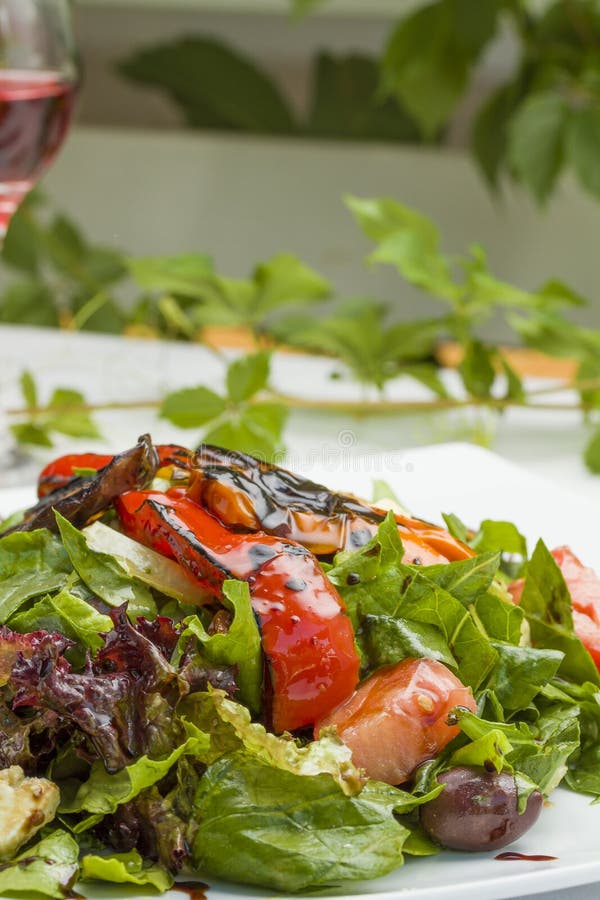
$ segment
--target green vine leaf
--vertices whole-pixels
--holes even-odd
[[[39,392],[33,375],[28,371],[24,371],[20,378],[21,393],[28,413],[20,421],[11,425],[11,432],[18,444],[53,447],[52,433],[56,433],[75,438],[88,439],[100,438],[101,434],[87,406],[84,395],[80,392],[67,388],[55,388],[46,407],[39,408]]]
[[[33,375],[28,371],[26,370],[22,372],[20,379],[20,387],[23,398],[28,409],[34,409],[37,407],[38,401],[37,387]]]
[[[566,134],[566,155],[578,178],[583,188],[600,199],[600,170],[598,164],[600,157],[600,100],[597,105],[584,109],[575,110],[571,113]]]
[[[267,392],[270,370],[270,354],[262,351],[235,359],[226,369],[226,393],[221,395],[203,385],[169,393],[164,399],[158,414],[180,428],[193,428],[208,426],[201,439],[230,449],[247,452],[265,459],[272,459],[274,455],[284,450],[282,436],[288,414],[286,407],[281,403],[261,398]]]
[[[224,414],[226,407],[225,399],[209,388],[202,386],[188,388],[173,392],[168,394],[163,401],[159,413],[160,417],[166,419],[179,428],[195,428],[200,427],[214,420]]]
[[[420,133],[414,119],[396,100],[389,98],[385,100],[378,98],[379,68],[376,60],[361,54],[353,54],[341,57],[321,52],[314,63],[313,90],[308,121],[306,126],[309,136],[337,139],[417,143],[420,139]]]
[[[189,124],[193,126],[218,128],[222,130],[239,129],[258,133],[289,134],[295,131],[295,123],[290,109],[274,80],[250,59],[214,38],[188,37],[171,43],[138,51],[118,65],[119,71],[132,81],[161,89],[171,96],[183,110]]]
[[[471,396],[478,398],[486,398],[490,396],[495,380],[495,372],[493,361],[495,353],[479,341],[473,341],[467,345],[464,358],[459,367],[459,371],[466,389]]]
[[[597,429],[593,434],[586,447],[584,453],[584,460],[587,467],[593,474],[600,474],[600,429]]]
[[[543,203],[553,190],[564,161],[564,148],[569,116],[568,107],[560,94],[548,91],[531,96],[519,108],[510,125],[508,156],[516,174],[532,191],[538,202]]]
[[[448,120],[465,89],[471,68],[495,32],[500,4],[492,0],[438,0],[405,17],[391,34],[382,62],[382,88],[386,94],[396,96],[419,124],[425,137],[431,138]]]
[[[156,257],[131,259],[127,261],[128,269],[140,288],[156,292],[179,295],[199,299],[203,298],[208,285],[212,284],[214,269],[211,258],[204,254],[195,253],[173,257]]]
[[[234,404],[238,404],[249,399],[266,387],[270,371],[270,354],[266,352],[260,352],[252,356],[246,356],[235,361],[229,366],[226,379],[229,398]]]

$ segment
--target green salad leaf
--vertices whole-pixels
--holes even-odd
[[[224,753],[241,749],[271,766],[301,776],[328,774],[345,794],[352,795],[358,793],[366,780],[360,770],[353,764],[351,751],[334,733],[326,730],[320,739],[301,746],[290,736],[277,736],[267,731],[262,724],[252,722],[248,710],[243,706],[228,699],[223,692],[213,691],[209,694],[195,694],[182,704],[182,711],[197,726],[211,732],[211,745],[215,759]]]
[[[600,685],[600,675],[590,655],[574,632],[571,599],[568,589],[558,565],[542,541],[539,541],[528,565],[525,582],[520,604],[526,615],[531,629],[531,638],[536,645],[560,651],[565,655],[558,672],[565,678],[579,684],[589,682]]]
[[[63,544],[74,568],[91,591],[112,607],[117,607],[127,602],[129,616],[133,618],[144,616],[153,618],[157,615],[156,604],[148,587],[137,579],[129,576],[114,558],[108,554],[91,550],[85,535],[57,512],[56,518]]]
[[[19,612],[11,618],[9,624],[13,630],[24,633],[42,630],[63,634],[67,637],[78,642],[93,651],[98,651],[103,644],[103,640],[100,635],[112,630],[112,622],[109,617],[99,612],[89,603],[73,591],[67,585],[57,593],[47,595],[33,605],[30,609]]]
[[[198,787],[195,804],[199,822],[192,848],[193,863],[202,872],[232,881],[255,884],[283,891],[298,891],[305,888],[332,885],[342,880],[372,878],[385,874],[403,863],[402,849],[411,832],[394,817],[394,798],[389,791],[378,792],[378,785],[367,785],[358,795],[346,796],[330,775],[323,774],[307,777],[273,767],[242,749],[219,759],[208,768]]]
[[[85,854],[81,860],[81,880],[86,881],[103,881],[120,884],[129,883],[141,886],[150,885],[162,893],[167,891],[174,883],[174,878],[166,869],[157,864],[148,864],[135,849],[126,853],[119,853],[108,855],[101,855]]]
[[[258,713],[261,707],[263,672],[263,663],[260,632],[251,605],[248,583],[231,580],[226,580],[223,585],[223,606],[233,613],[233,619],[227,632],[209,635],[198,616],[190,616],[183,621],[186,627],[180,638],[179,646],[182,650],[190,635],[194,635],[201,644],[206,658],[214,664],[236,665],[238,669],[237,683],[241,701],[245,703],[252,712]]]
[[[61,804],[58,811],[62,814],[77,814],[85,812],[90,814],[71,827],[76,834],[85,831],[97,824],[104,816],[115,812],[118,806],[128,803],[144,790],[154,785],[166,776],[183,755],[195,756],[201,760],[208,758],[210,745],[210,738],[194,727],[193,732],[186,741],[165,758],[156,761],[145,756],[114,774],[109,774],[101,762],[93,763],[89,779],[81,785],[72,783],[61,785]]]
[[[62,900],[68,895],[79,874],[79,847],[75,839],[64,830],[56,830],[21,853],[9,864],[0,867],[0,894],[4,896],[15,893],[25,896],[40,894]]]
[[[67,581],[67,577],[72,571],[72,566],[61,540],[43,528],[32,532],[17,532],[0,538],[0,623],[5,623],[26,601],[63,588]]]

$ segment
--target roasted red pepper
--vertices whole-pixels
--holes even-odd
[[[297,541],[319,556],[330,556],[341,550],[357,550],[373,537],[387,513],[351,495],[336,492],[285,469],[258,460],[245,454],[203,444],[194,457],[191,476],[190,496],[220,519],[226,526],[251,531],[260,530]],[[471,549],[450,535],[445,529],[405,515],[395,515],[403,545],[405,562],[427,565],[468,558],[474,555]]]
[[[181,563],[208,589],[219,597],[223,581],[231,577],[247,581],[250,587],[253,608],[260,622],[263,649],[269,665],[273,690],[272,711],[273,728],[276,732],[291,731],[310,724],[326,715],[352,693],[358,681],[359,663],[352,627],[341,598],[327,579],[314,556],[299,544],[262,533],[236,534],[186,496],[182,490],[174,489],[165,494],[149,491],[129,492],[118,498],[115,505],[124,530],[132,537]]]
[[[40,499],[69,483],[73,478],[77,477],[77,472],[81,470],[92,470],[97,471],[108,465],[114,458],[113,454],[82,453],[65,455],[54,460],[43,469],[38,478],[38,495]],[[191,457],[191,451],[177,445],[159,445],[154,448],[158,454],[160,469],[172,466],[179,469],[185,469],[189,468]]]

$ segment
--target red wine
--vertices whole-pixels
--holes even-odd
[[[11,216],[23,197],[38,180],[62,144],[71,120],[74,102],[75,85],[71,82],[64,80],[60,74],[52,71],[0,70],[0,233],[4,230]]]

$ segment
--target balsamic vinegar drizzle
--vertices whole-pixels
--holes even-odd
[[[172,891],[179,891],[188,894],[190,900],[206,900],[206,892],[210,886],[202,882],[188,881],[181,882],[176,882],[173,886]]]

